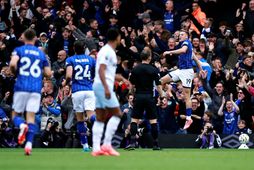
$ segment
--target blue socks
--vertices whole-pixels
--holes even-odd
[[[92,125],[96,120],[96,115],[92,115],[90,118],[90,121]]]
[[[35,124],[29,123],[28,124],[28,131],[26,137],[27,142],[31,142],[32,144],[34,136],[34,135],[36,131],[37,128]]]
[[[80,136],[80,140],[82,145],[87,144],[87,134],[86,136],[87,129],[84,123],[85,122],[77,122],[77,131]]]
[[[186,116],[191,116],[192,114],[192,108],[186,108]]]
[[[23,123],[25,123],[25,121],[22,117],[18,116],[16,116],[13,118],[13,122],[15,126],[16,127],[20,128],[20,125]]]

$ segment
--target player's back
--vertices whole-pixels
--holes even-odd
[[[14,87],[14,91],[32,92],[41,93],[42,84],[43,72],[43,68],[47,66],[48,66],[48,62],[46,58],[44,53],[36,47],[32,45],[24,45],[20,47],[18,47],[14,50],[12,55],[16,55],[19,56],[19,60],[17,64],[17,79]]]
[[[151,65],[149,64],[144,64],[142,63],[135,67],[132,72],[131,75],[130,81],[135,85],[136,91],[138,93],[153,93],[154,81],[159,81],[159,73],[157,69]]]
[[[67,58],[66,62],[66,66],[72,66],[73,70],[72,79],[72,91],[73,93],[79,91],[92,91],[92,86],[94,78],[95,72],[95,63],[96,65],[95,59],[87,55],[81,54],[83,55],[75,55],[71,57]]]

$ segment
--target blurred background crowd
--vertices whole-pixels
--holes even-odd
[[[42,95],[41,108],[36,117],[39,133],[44,147],[64,147],[68,140],[68,136],[75,138],[75,116],[72,103],[70,86],[62,86],[62,82],[65,76],[65,60],[74,54],[73,45],[76,40],[84,41],[86,50],[85,54],[96,58],[97,53],[106,42],[105,35],[108,29],[113,27],[119,29],[121,33],[121,45],[117,48],[118,66],[117,70],[127,79],[133,67],[140,63],[140,52],[146,47],[151,49],[153,56],[152,64],[159,69],[161,77],[177,67],[178,56],[161,56],[165,51],[177,49],[179,44],[179,30],[183,29],[189,32],[194,52],[200,61],[203,69],[207,73],[200,77],[198,68],[192,63],[196,73],[192,88],[192,118],[194,122],[188,130],[182,130],[185,120],[185,103],[181,83],[172,83],[163,87],[167,95],[162,99],[158,99],[157,106],[159,127],[160,133],[171,134],[200,134],[207,137],[212,133],[231,135],[230,134],[252,133],[254,118],[253,100],[254,92],[254,0],[241,0],[235,1],[217,0],[102,0],[0,0],[0,133],[0,142],[2,147],[16,147],[14,135],[17,131],[10,122],[13,91],[15,76],[11,74],[8,66],[13,49],[23,44],[21,36],[22,32],[28,28],[36,29],[38,39],[36,44],[47,56],[53,71],[53,77],[49,80],[44,80],[43,87],[41,91]],[[118,131],[124,133],[128,142],[129,127],[135,94],[131,93],[126,85],[121,82],[116,82],[115,87],[124,115]],[[150,132],[144,116],[139,125],[139,134]],[[86,121],[91,128],[93,121],[97,118]]]

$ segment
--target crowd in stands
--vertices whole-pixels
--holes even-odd
[[[67,134],[75,133],[75,116],[71,96],[71,86],[62,86],[65,76],[65,60],[74,54],[73,45],[76,40],[84,41],[86,50],[85,54],[96,58],[97,53],[106,42],[105,34],[109,28],[118,28],[121,33],[121,45],[117,48],[118,66],[117,71],[128,79],[131,70],[140,63],[140,54],[144,47],[149,47],[153,54],[152,64],[159,69],[161,77],[177,68],[178,59],[176,55],[163,57],[163,52],[176,49],[179,45],[179,30],[183,29],[189,33],[194,53],[198,58],[206,74],[201,76],[194,62],[193,66],[197,76],[193,79],[192,94],[192,114],[193,124],[186,130],[182,129],[185,122],[185,103],[183,95],[183,87],[180,82],[168,84],[163,87],[166,95],[164,98],[158,98],[157,106],[159,129],[160,133],[171,134],[202,134],[207,131],[207,125],[211,126],[217,134],[232,134],[251,133],[254,128],[254,32],[254,0],[240,0],[234,3],[234,8],[230,8],[230,4],[225,4],[225,13],[220,13],[215,9],[222,9],[222,0],[98,0],[0,0],[0,125],[1,147],[15,147],[15,139],[13,134],[18,133],[12,128],[11,119],[12,101],[15,76],[11,74],[8,66],[13,48],[23,45],[21,33],[28,28],[36,30],[38,40],[36,44],[47,55],[53,74],[52,79],[43,81],[41,108],[36,115],[36,120],[38,127],[38,132],[41,136],[44,146],[50,146],[55,147],[64,146]],[[124,115],[118,130],[128,138],[129,128],[135,95],[123,82],[116,82],[115,87]],[[145,127],[145,118],[141,120],[140,127]],[[87,121],[90,127],[95,118]],[[228,16],[224,21],[220,15]],[[232,9],[234,14],[228,12],[228,8]],[[52,142],[53,137],[56,141]]]

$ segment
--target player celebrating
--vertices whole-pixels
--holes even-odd
[[[192,45],[188,37],[189,35],[187,31],[181,30],[180,32],[179,39],[181,46],[179,49],[165,52],[163,54],[164,58],[167,55],[179,55],[178,65],[178,69],[173,71],[161,78],[161,83],[164,84],[170,82],[176,82],[180,80],[181,81],[184,88],[183,92],[184,92],[185,99],[186,105],[186,122],[183,129],[185,129],[189,128],[192,123],[193,122],[191,118],[192,110],[191,99],[190,101],[191,91],[192,81],[194,77],[193,65],[192,64],[192,58],[195,61],[200,69],[201,75],[203,72],[202,68],[198,62],[196,57],[195,56],[193,57]]]
[[[113,28],[108,30],[107,34],[107,38],[108,42],[99,52],[97,57],[96,70],[95,78],[93,86],[96,98],[96,120],[94,124],[92,129],[93,133],[93,147],[92,156],[107,155],[118,156],[120,155],[117,151],[112,148],[111,141],[113,136],[120,122],[120,118],[122,115],[116,95],[114,91],[113,92],[115,78],[118,81],[122,81],[126,83],[130,83],[119,74],[116,74],[117,63],[117,59],[115,51],[116,47],[120,44],[121,37],[118,30]],[[104,141],[102,146],[100,148],[101,139],[103,132],[104,127],[104,123],[107,117],[107,113],[113,115],[109,120],[106,127],[105,136]]]
[[[32,149],[32,145],[34,134],[36,129],[35,122],[35,113],[39,111],[40,103],[41,99],[41,95],[43,72],[46,77],[51,77],[51,70],[45,55],[41,50],[34,46],[36,39],[36,35],[35,31],[31,29],[27,29],[22,35],[25,45],[24,45],[13,50],[10,65],[10,69],[13,74],[17,73],[17,77],[16,82],[14,88],[13,107],[12,118],[15,126],[21,129],[18,136],[18,142],[21,146],[26,140],[25,149],[25,154],[30,156]],[[20,115],[20,114],[26,111],[26,122]]]
[[[75,110],[77,119],[77,131],[80,136],[80,140],[84,151],[89,151],[89,148],[87,140],[87,127],[86,127],[83,113],[86,112],[89,119],[94,113],[95,107],[95,98],[92,86],[93,81],[95,73],[95,59],[91,57],[84,54],[84,44],[78,40],[74,44],[75,55],[66,59],[66,81],[62,85],[69,84],[72,79],[72,91],[73,109]]]

